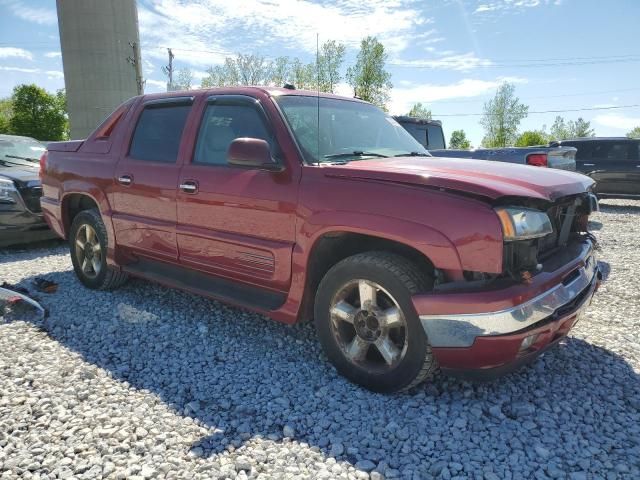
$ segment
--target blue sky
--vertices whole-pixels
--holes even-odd
[[[383,42],[389,53],[388,67],[394,86],[389,107],[392,114],[405,113],[415,101],[426,103],[443,123],[447,139],[453,129],[464,129],[476,147],[483,135],[477,114],[503,80],[515,82],[518,96],[535,111],[609,108],[600,110],[559,113],[569,120],[581,117],[591,121],[598,135],[622,135],[640,123],[640,107],[615,109],[611,107],[640,104],[640,61],[639,40],[640,0],[451,0],[429,1],[407,0],[280,0],[138,0],[138,7],[146,92],[162,91],[166,81],[160,69],[166,62],[166,47],[174,48],[176,68],[189,67],[199,79],[210,65],[222,62],[225,56],[238,52],[263,54],[268,57],[287,55],[313,61],[317,32],[321,42],[332,38],[347,45],[346,65],[354,62],[360,38],[373,34]],[[17,83],[36,83],[52,91],[64,86],[54,0],[0,0],[0,97],[8,96]],[[521,123],[521,130],[550,126],[557,113],[533,113]],[[349,93],[345,84],[340,91]]]

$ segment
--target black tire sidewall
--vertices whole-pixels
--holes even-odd
[[[93,289],[100,289],[105,283],[107,272],[106,255],[108,244],[105,227],[99,214],[95,211],[86,210],[79,213],[74,219],[70,230],[69,245],[72,262],[75,273],[82,284],[88,288]],[[94,278],[87,277],[82,270],[81,266],[78,262],[75,250],[76,246],[75,243],[78,230],[85,224],[90,225],[95,231],[99,241],[102,252],[100,273]]]
[[[352,381],[374,391],[386,393],[397,391],[411,384],[419,374],[425,363],[425,359],[430,351],[428,340],[411,300],[411,292],[397,275],[377,265],[360,262],[349,263],[344,261],[331,268],[319,285],[316,297],[314,318],[317,334],[327,356],[338,372]],[[394,297],[402,311],[406,320],[408,344],[405,356],[395,368],[383,373],[369,372],[351,363],[344,355],[331,329],[329,311],[332,299],[336,292],[347,283],[356,279],[365,279],[377,283]]]

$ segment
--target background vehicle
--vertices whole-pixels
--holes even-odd
[[[435,150],[446,149],[446,144],[441,122],[437,120],[428,120],[407,116],[394,116],[393,118],[401,125],[422,145],[428,150]]]
[[[52,238],[56,236],[48,227],[41,212],[40,199],[42,192],[41,184],[38,174],[38,161],[46,149],[40,143],[32,138],[6,135],[0,135],[0,247],[27,242]]]
[[[137,97],[119,107],[87,140],[49,144],[49,156],[42,159],[43,207],[47,221],[60,236],[68,239],[75,273],[85,286],[95,289],[116,288],[131,274],[249,308],[288,324],[313,318],[322,347],[337,370],[351,380],[373,390],[387,392],[410,388],[429,377],[438,366],[447,372],[486,376],[496,375],[525,363],[564,337],[589,302],[598,283],[597,264],[587,227],[588,217],[597,205],[588,191],[593,181],[583,175],[540,168],[533,176],[529,167],[488,162],[432,158],[399,124],[377,107],[359,100],[288,89],[245,87],[169,93]]]
[[[552,145],[572,147],[577,148],[576,161],[577,170],[589,176],[596,181],[595,190],[599,197],[606,198],[635,198],[640,197],[640,140],[623,137],[608,138],[604,137],[588,137],[552,142]]]
[[[550,146],[520,147],[511,147],[487,149],[483,148],[470,150],[446,149],[444,139],[441,122],[434,120],[423,120],[411,117],[393,117],[434,156],[440,157],[463,158],[496,161],[546,167],[567,170],[576,170],[575,158],[576,150],[570,147]]]

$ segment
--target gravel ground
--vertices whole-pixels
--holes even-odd
[[[567,341],[523,370],[492,383],[476,384],[441,377],[409,394],[385,396],[362,390],[338,376],[322,355],[311,325],[286,327],[257,315],[142,281],[132,281],[116,293],[86,291],[75,279],[65,247],[54,243],[38,249],[0,251],[0,279],[30,287],[34,276],[46,274],[61,285],[57,293],[39,296],[51,314],[44,323],[11,322],[0,325],[0,478],[319,478],[452,478],[491,479],[550,478],[591,479],[640,478],[640,293],[634,283],[640,272],[639,230],[640,202],[605,201],[593,224],[602,245],[601,258],[608,277],[589,310]]]

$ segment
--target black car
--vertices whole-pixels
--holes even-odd
[[[596,181],[595,191],[600,198],[640,198],[640,139],[634,139],[623,137],[606,138],[602,137],[589,137],[552,142],[552,145],[576,147],[577,151],[576,156],[576,170],[591,177]]]
[[[441,122],[437,120],[427,120],[409,116],[394,116],[393,118],[422,145],[428,150],[442,149],[446,148],[444,135]]]
[[[0,135],[0,247],[56,237],[48,227],[41,213],[40,200],[42,189],[38,174],[39,168],[39,159],[45,150],[44,146],[33,138],[5,135]]]

